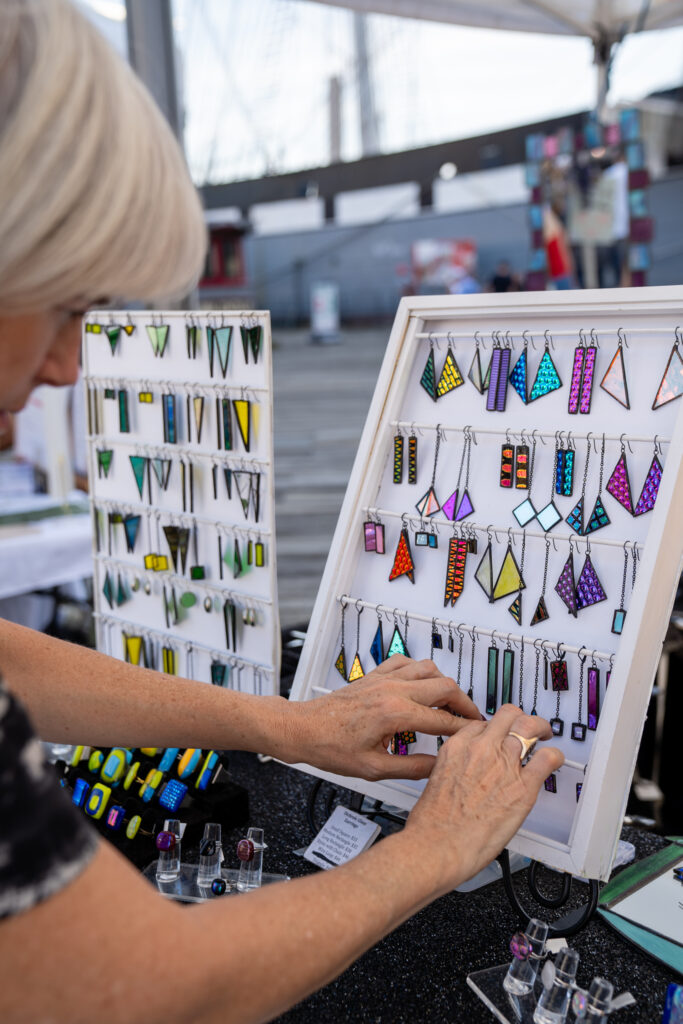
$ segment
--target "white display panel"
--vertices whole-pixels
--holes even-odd
[[[432,653],[439,668],[472,689],[476,704],[486,710],[489,647],[498,648],[497,705],[501,704],[502,664],[506,647],[514,653],[511,699],[519,704],[520,660],[523,656],[521,703],[527,714],[533,709],[537,654],[539,665],[535,712],[564,721],[562,735],[555,738],[567,761],[555,776],[556,793],[544,790],[509,848],[575,874],[604,879],[609,875],[647,704],[676,589],[683,552],[682,402],[672,401],[652,409],[681,322],[682,288],[411,298],[401,301],[343,506],[291,697],[306,700],[347,685],[335,666],[341,643],[341,600],[346,597],[345,636],[347,674],[357,650],[365,673],[375,666],[369,651],[381,618],[385,653],[397,622],[412,658],[431,657],[432,619],[444,645]],[[487,411],[487,392],[480,394],[467,377],[475,354],[477,331],[484,372],[496,338],[512,349],[508,374],[521,356],[527,331],[528,395],[531,391],[549,333],[549,352],[562,386],[526,404],[508,382],[504,411]],[[424,519],[424,531],[437,533],[438,549],[414,544],[422,520],[415,506],[431,486],[438,424],[443,434],[433,486],[440,505],[456,490],[467,427],[473,434],[468,489],[475,512],[456,524],[441,510]],[[517,591],[491,603],[475,576],[490,538],[495,583],[509,542],[518,565],[524,554],[521,624],[509,612]],[[654,509],[633,517],[607,490],[622,451],[623,442],[635,510],[652,463],[656,440],[664,470]],[[588,554],[607,598],[571,614],[555,588],[571,550],[574,558],[574,593]],[[508,441],[532,447],[537,443],[530,491],[500,487],[501,446]],[[577,345],[592,346],[591,330],[597,346],[589,412],[569,413],[570,384]],[[476,537],[478,553],[467,554],[463,594],[443,607],[450,538]],[[582,495],[589,433],[592,451],[585,486],[585,525],[591,517],[598,493],[604,434],[602,501],[610,523],[583,536],[570,528],[566,519]],[[450,344],[465,382],[434,401],[420,381],[432,346],[438,380]],[[338,778],[337,782],[409,809],[425,784],[408,781],[376,783]],[[394,436],[400,431],[406,440],[413,431],[418,441],[417,483],[393,483]],[[628,409],[600,386],[618,348],[620,330],[629,396]],[[537,517],[523,530],[511,511],[530,495],[537,512],[553,500],[563,518],[546,534]],[[556,443],[570,441],[576,449],[572,496],[555,494]],[[409,531],[415,583],[405,575],[389,582],[402,525]],[[365,551],[363,523],[374,518],[384,525],[385,555]],[[544,689],[544,663],[561,660],[567,665],[567,691]],[[588,670],[599,670],[599,718],[588,728]],[[543,588],[546,540],[550,543],[545,598],[549,618],[530,625]],[[620,636],[612,631],[614,612],[620,607],[626,545],[628,553],[624,606],[627,612]],[[419,735],[409,751],[436,752],[436,739]],[[585,740],[572,739],[572,725],[584,725]],[[636,583],[632,592],[633,547],[639,556]],[[581,715],[579,709],[581,659],[584,663]],[[464,637],[461,660],[458,626]],[[466,458],[459,487],[465,484]]]
[[[280,631],[278,617],[274,517],[271,332],[268,312],[107,311],[89,313],[84,326],[84,374],[88,420],[89,478],[94,527],[94,598],[98,649],[132,662],[246,692],[271,695],[279,692]]]

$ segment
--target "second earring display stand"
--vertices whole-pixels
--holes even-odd
[[[548,719],[566,763],[546,780],[537,802],[509,848],[563,871],[598,880],[609,875],[648,697],[675,592],[683,547],[675,511],[683,502],[678,470],[683,449],[678,398],[683,392],[683,339],[678,322],[682,291],[673,288],[524,296],[408,299],[399,309],[310,626],[292,697],[309,700],[354,681],[396,652],[433,660],[443,672],[454,677],[487,717],[505,702]],[[425,783],[338,781],[369,795],[409,810]],[[440,739],[409,731],[395,734],[390,748],[397,757],[438,750]]]
[[[259,695],[279,693],[280,634],[277,601],[273,481],[271,337],[269,315],[262,312],[105,312],[89,314],[84,326],[84,371],[89,431],[90,479],[94,527],[95,609],[98,648],[132,663]]]

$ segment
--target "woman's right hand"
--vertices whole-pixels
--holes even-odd
[[[553,735],[549,723],[542,718],[526,715],[515,705],[503,705],[488,722],[469,721],[444,743],[425,789],[409,816],[403,834],[436,869],[437,895],[448,891],[474,875],[499,854],[527,816],[545,779],[563,763],[564,755],[555,747],[538,748],[524,767],[520,761],[521,744],[511,731],[527,738],[549,739]]]

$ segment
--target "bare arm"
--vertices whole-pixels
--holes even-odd
[[[339,974],[366,949],[423,906],[473,874],[500,850],[528,813],[543,779],[562,762],[562,754],[550,748],[537,753],[526,768],[519,766],[519,741],[507,736],[510,727],[527,735],[550,735],[548,724],[507,705],[488,724],[469,722],[442,749],[430,781],[402,833],[385,840],[340,869],[197,907],[182,908],[165,901],[104,843],[90,866],[76,882],[35,909],[0,923],[0,970],[6,976],[0,988],[0,1016],[5,1024],[39,1021],[115,1024],[144,1019],[151,1024],[249,1022],[269,1020]]]
[[[449,678],[442,675],[431,662],[413,662],[399,655],[337,694],[303,703],[291,703],[279,697],[258,697],[139,668],[82,647],[66,643],[0,619],[0,672],[27,708],[39,734],[48,740],[108,746],[193,746],[211,749],[244,749],[272,754],[289,763],[303,761],[331,771],[368,777],[426,777],[435,760],[426,754],[397,759],[386,752],[392,734],[405,728],[449,737],[459,726],[451,712],[479,719],[476,708]]]

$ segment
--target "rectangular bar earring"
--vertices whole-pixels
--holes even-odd
[[[486,713],[492,716],[495,712],[497,707],[497,684],[499,653],[495,644],[488,648],[487,671],[487,690]]]

